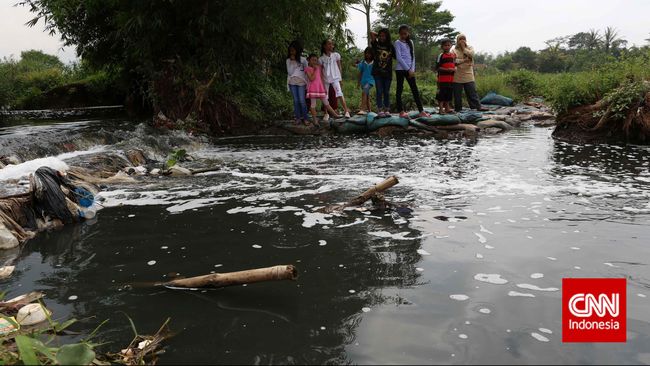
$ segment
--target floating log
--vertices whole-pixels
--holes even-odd
[[[172,288],[217,288],[247,284],[261,282],[287,280],[295,280],[298,276],[297,269],[292,265],[280,265],[276,266],[228,273],[218,273],[188,278],[176,279],[161,285]]]
[[[377,194],[382,192],[394,186],[399,183],[399,182],[396,176],[392,176],[370,188],[360,195],[354,198],[347,203],[346,206],[356,206],[361,205],[372,198]]]

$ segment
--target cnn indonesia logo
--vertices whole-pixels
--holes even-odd
[[[563,333],[562,338],[563,342],[626,342],[626,278],[564,278],[562,286],[562,301],[563,305],[562,318]]]

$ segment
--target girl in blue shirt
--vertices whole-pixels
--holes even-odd
[[[364,115],[371,111],[370,98],[370,90],[375,84],[375,80],[372,74],[374,61],[374,53],[372,47],[367,47],[364,52],[364,60],[357,65],[359,72],[358,85],[362,90],[361,109],[359,114]]]

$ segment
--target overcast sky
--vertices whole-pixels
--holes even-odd
[[[631,44],[642,45],[646,43],[645,39],[650,37],[650,0],[537,0],[533,1],[523,0],[443,0],[443,8],[451,11],[456,17],[452,25],[467,35],[469,42],[479,51],[495,53],[514,50],[520,46],[527,45],[534,49],[544,48],[544,41],[559,36],[572,34],[592,28],[601,29],[607,26],[614,26]],[[43,32],[43,23],[33,28],[29,28],[24,25],[32,17],[25,7],[12,7],[19,0],[0,0],[0,57],[19,56],[20,52],[27,49],[39,49],[51,54],[57,55],[67,62],[75,59],[74,49],[63,49],[58,37],[52,37]],[[356,35],[357,44],[361,47],[365,44],[365,16],[351,9],[348,26]],[[372,20],[377,19],[374,14]]]

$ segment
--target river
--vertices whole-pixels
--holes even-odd
[[[16,273],[0,285],[9,297],[37,289],[46,293],[46,303],[57,318],[80,318],[74,329],[87,334],[106,318],[96,340],[109,342],[108,349],[122,349],[133,336],[126,314],[131,318],[141,334],[154,333],[168,316],[175,335],[168,341],[160,363],[251,363],[256,364],[333,363],[373,364],[378,363],[536,363],[603,364],[650,363],[650,148],[636,146],[576,145],[552,140],[549,128],[520,128],[504,134],[480,137],[477,142],[428,140],[420,138],[332,137],[282,137],[262,136],[197,140],[180,133],[156,134],[141,125],[118,119],[44,124],[22,123],[0,129],[0,154],[16,154],[23,160],[55,155],[54,160],[75,164],[89,154],[139,145],[161,160],[173,145],[187,148],[197,166],[220,166],[221,170],[189,178],[139,177],[136,182],[110,186],[103,194],[105,207],[95,220],[37,236],[18,253],[0,253],[0,259],[16,261]],[[567,277],[627,277],[627,343],[561,343],[561,279]],[[177,273],[188,276],[269,266],[277,264],[295,264],[301,274],[297,281],[268,283],[206,291],[177,291],[148,285]],[[388,212],[358,209],[331,216],[319,213],[317,208],[344,201],[391,174],[399,177],[400,183],[385,193],[388,200],[412,208]]]

